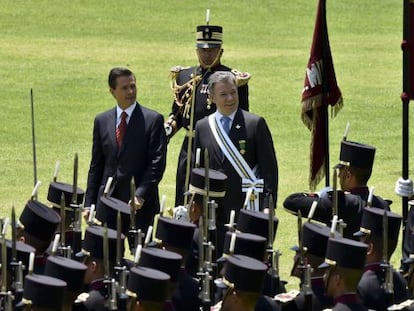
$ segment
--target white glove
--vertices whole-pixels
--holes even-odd
[[[413,181],[409,179],[404,179],[401,177],[396,181],[395,188],[395,193],[403,197],[411,197],[413,194]]]
[[[188,210],[185,206],[181,206],[181,205],[174,208],[173,218],[178,220],[189,221],[190,221],[190,219]]]

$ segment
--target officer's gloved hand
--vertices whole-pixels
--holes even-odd
[[[180,206],[182,205],[175,207],[174,210],[173,218],[179,220],[190,221],[189,213],[187,208],[184,206]]]
[[[403,197],[411,197],[413,194],[413,181],[409,179],[404,179],[401,177],[396,181],[395,188],[395,193]]]
[[[333,190],[333,188],[329,186],[327,187],[322,188],[319,192],[316,192],[316,194],[317,194],[319,198],[327,198],[329,196],[329,192],[332,192]]]

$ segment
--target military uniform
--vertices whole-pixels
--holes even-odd
[[[331,276],[329,271],[324,275],[327,275],[325,283],[326,291],[327,293],[332,292],[334,303],[332,310],[367,310],[362,303],[357,293],[357,289],[350,285],[353,280],[348,280],[348,272],[357,275],[361,274],[366,261],[366,253],[368,248],[364,243],[345,238],[338,237],[340,238],[329,238],[326,251],[325,262],[318,267],[321,268],[335,269],[336,267],[346,269],[345,271],[341,272],[340,277],[342,280],[342,285],[334,284],[332,285],[330,281]],[[333,285],[333,289],[329,287]]]
[[[178,162],[176,184],[176,197],[175,206],[183,205],[185,189],[185,180],[186,172],[188,135],[193,131],[197,122],[198,121],[216,111],[216,106],[208,100],[207,88],[209,76],[216,71],[232,71],[238,79],[238,89],[240,109],[249,110],[248,97],[248,87],[247,83],[250,77],[250,74],[241,73],[221,64],[219,59],[218,63],[209,68],[203,68],[200,66],[185,68],[179,66],[171,68],[174,99],[170,115],[169,115],[167,135],[169,138],[182,127],[188,131],[181,148]],[[206,25],[197,27],[197,47],[202,48],[212,48],[221,47],[222,41],[222,27]],[[190,130],[191,118],[192,113],[193,115],[192,119],[193,128]],[[194,109],[193,113],[190,109]]]
[[[385,282],[385,275],[386,271],[384,267],[385,262],[368,262],[365,268],[358,286],[358,292],[364,304],[367,308],[378,310],[385,310],[392,303],[400,303],[408,298],[407,283],[401,274],[392,269],[393,285],[393,301],[390,301],[384,288]],[[365,236],[374,237],[383,239],[384,230],[383,226],[384,218],[384,211],[377,208],[364,208],[360,229],[355,235],[361,237]],[[392,240],[396,246],[397,242],[402,218],[400,215],[387,211],[388,231],[387,242]],[[382,245],[373,245],[375,252],[383,252]],[[390,243],[387,244],[388,253],[387,256],[390,258],[394,249],[390,249]]]

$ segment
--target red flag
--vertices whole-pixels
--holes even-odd
[[[302,93],[302,120],[311,132],[310,170],[309,183],[310,189],[314,190],[326,173],[324,169],[329,145],[329,141],[327,141],[328,119],[326,116],[328,106],[332,107],[333,117],[342,107],[342,97],[341,92],[337,84],[328,37],[326,18],[326,0],[319,0],[318,8],[309,60],[307,66],[304,84],[304,89]]]

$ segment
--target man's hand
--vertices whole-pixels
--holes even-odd
[[[139,197],[135,196],[134,199],[135,210],[137,211],[137,210],[141,209],[145,201],[142,197]],[[131,206],[131,202],[130,200],[128,204]]]

